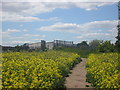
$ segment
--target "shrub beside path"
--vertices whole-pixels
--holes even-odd
[[[78,64],[70,71],[72,73],[68,75],[70,76],[66,77],[66,79],[65,84],[66,88],[91,88],[89,87],[85,87],[87,86],[85,85],[90,86],[90,83],[87,83],[86,80],[86,73],[87,75],[86,65],[87,59],[86,58],[82,58],[82,61]]]

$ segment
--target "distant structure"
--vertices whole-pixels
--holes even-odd
[[[46,44],[46,48],[50,50],[54,48],[54,42],[47,42]]]
[[[50,50],[54,48],[55,47],[63,47],[61,46],[68,47],[73,47],[74,46],[73,41],[67,41],[59,40],[55,40],[52,42],[47,42],[43,40],[41,40],[41,42],[34,43],[28,44],[27,44],[29,48],[30,49],[34,50],[38,50],[39,49],[44,50],[45,48]]]
[[[27,50],[43,50],[41,51],[47,50],[45,49],[52,50],[53,48],[60,47],[76,47],[76,44],[73,44],[73,41],[69,41],[59,40],[55,40],[51,42],[46,42],[45,40],[41,40],[41,42],[31,43],[26,43],[20,46],[13,47],[9,46],[4,46],[0,45],[0,52],[13,51]]]
[[[54,40],[54,46],[57,47],[63,46],[68,47],[73,46],[73,41],[66,41],[58,40]]]
[[[41,40],[41,42],[34,43],[28,44],[29,49],[35,50],[44,49],[46,46],[46,42],[43,40]]]
[[[28,45],[29,49],[40,49],[41,47],[41,42],[37,42],[39,43],[32,43]]]

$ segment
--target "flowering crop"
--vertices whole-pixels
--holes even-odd
[[[102,54],[92,54],[88,57],[87,68],[88,72],[87,77],[88,75],[88,81],[92,83],[94,87],[95,86],[97,88],[120,88],[120,78],[117,77],[120,77],[119,67],[120,69],[119,63],[120,65],[119,60],[119,58],[118,58],[120,55],[120,54],[116,53],[104,53]]]
[[[3,53],[2,56],[2,88],[52,88],[61,87],[62,83],[63,85],[64,78],[69,72],[70,69],[73,65],[75,63],[79,61],[79,60],[75,58],[77,58],[80,56],[74,53],[71,53],[67,52],[67,53],[60,51],[50,51],[46,52],[17,52]]]

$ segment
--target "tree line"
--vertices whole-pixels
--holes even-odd
[[[82,42],[77,44],[77,48],[79,48],[81,50],[86,50],[92,52],[97,52],[95,53],[100,52],[104,53],[111,52],[118,52],[118,49],[116,44],[111,43],[111,41],[109,40],[104,40],[106,41],[102,40],[92,40],[91,43],[90,41],[88,45],[87,41],[82,41]]]

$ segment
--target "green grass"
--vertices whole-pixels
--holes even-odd
[[[55,48],[55,50],[57,50],[67,52],[71,52],[76,53],[82,57],[83,58],[87,58],[91,52],[88,50],[83,50],[76,48],[63,47],[58,47],[60,48]]]

